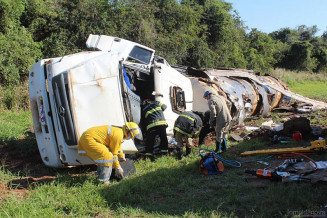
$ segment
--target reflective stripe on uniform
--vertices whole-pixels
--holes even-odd
[[[116,159],[113,159],[113,161],[118,161],[118,158],[114,158]]]
[[[94,160],[94,162],[99,163],[113,163],[113,160]]]
[[[145,117],[146,119],[148,115],[154,112],[162,110],[161,109],[161,107],[157,107],[153,109],[152,109],[147,112],[146,112]]]
[[[184,117],[191,120],[193,123],[195,119],[189,116],[184,114],[180,114],[181,117]]]
[[[180,134],[187,135],[188,137],[192,137],[192,135],[188,133],[186,133],[186,132],[182,130],[177,127],[174,127],[174,131],[175,129],[176,131],[182,133]]]
[[[112,135],[111,134],[111,125],[108,125],[108,136]]]
[[[87,153],[83,150],[78,150],[78,154],[85,154]]]
[[[155,122],[148,125],[147,126],[146,128],[147,130],[153,127],[161,125],[167,125],[167,122],[165,121],[157,121],[159,122]]]

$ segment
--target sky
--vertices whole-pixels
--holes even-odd
[[[306,25],[308,28],[316,24],[319,30],[315,36],[321,36],[327,29],[327,0],[225,0],[225,2],[229,2],[233,4],[233,10],[237,11],[245,25],[251,30],[251,28],[256,28],[261,31],[266,33],[270,33],[279,29],[288,27],[294,29],[301,25]]]

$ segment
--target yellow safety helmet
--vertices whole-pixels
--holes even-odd
[[[141,130],[137,124],[133,122],[127,122],[123,127],[123,128],[125,135],[127,135],[126,131],[129,130],[133,139],[135,138],[139,140],[143,140],[143,136]]]

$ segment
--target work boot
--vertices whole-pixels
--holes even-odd
[[[169,148],[166,150],[161,150],[161,155],[164,156],[168,156],[169,154]]]
[[[155,162],[157,158],[155,155],[154,155],[150,156],[150,158],[151,162]]]
[[[221,146],[222,152],[226,152],[227,150],[227,142],[226,138],[222,138],[221,141]]]
[[[146,159],[150,159],[151,162],[155,162],[156,159],[155,154],[151,153],[146,153],[145,155]]]
[[[187,146],[186,147],[186,152],[185,156],[188,156],[191,152],[191,148]]]
[[[218,141],[216,141],[216,147],[215,152],[217,153],[221,153],[226,152],[227,143],[225,138],[222,138]]]
[[[180,148],[175,149],[177,150],[177,158],[178,160],[182,160],[183,156],[183,150],[184,149]]]
[[[175,148],[169,148],[168,152],[169,156],[173,156],[177,155],[177,149]]]

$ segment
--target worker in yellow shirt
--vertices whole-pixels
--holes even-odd
[[[78,155],[85,155],[92,159],[97,165],[97,174],[100,181],[106,184],[110,184],[109,180],[112,172],[112,166],[115,170],[116,177],[120,178],[124,178],[124,172],[120,165],[119,160],[124,161],[126,160],[121,145],[123,141],[128,139],[135,138],[142,140],[142,133],[140,129],[136,123],[132,122],[128,122],[121,127],[110,125],[99,126],[90,128],[83,133],[79,141],[78,146]]]

